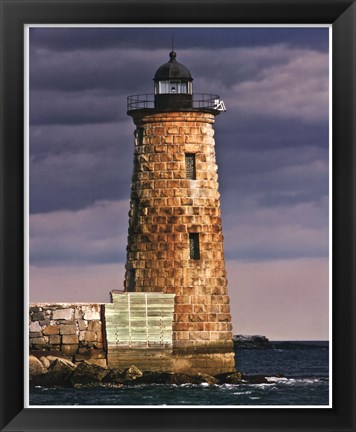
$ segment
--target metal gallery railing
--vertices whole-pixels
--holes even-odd
[[[127,111],[131,111],[140,109],[155,108],[155,95],[151,93],[149,94],[140,94],[132,95],[127,97]],[[192,108],[205,109],[219,109],[220,99],[218,95],[199,93],[194,93],[192,96]]]

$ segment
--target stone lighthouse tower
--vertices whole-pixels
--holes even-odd
[[[174,294],[172,372],[198,372],[215,374],[234,370],[234,361],[231,319],[224,257],[222,229],[213,125],[216,117],[225,107],[216,95],[193,94],[191,72],[176,60],[176,53],[172,51],[168,62],[159,67],[154,76],[154,95],[137,95],[128,97],[128,113],[136,124],[135,137],[134,164],[132,180],[125,282],[125,292]]]

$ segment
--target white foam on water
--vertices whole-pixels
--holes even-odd
[[[262,383],[260,384],[249,384],[249,386],[253,387],[262,388],[266,388],[266,387],[271,389],[273,388],[277,388],[273,386],[271,382],[271,384],[267,383]]]
[[[267,381],[270,382],[274,383],[274,382],[278,383],[279,382],[284,382],[288,381],[288,378],[282,377],[266,377]]]

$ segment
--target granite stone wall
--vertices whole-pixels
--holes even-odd
[[[38,303],[36,304],[31,304],[29,310],[29,345],[30,353],[39,356],[55,355],[67,358],[77,363],[86,360],[104,367],[107,365],[104,320],[104,304],[71,304],[67,303],[51,304]]]

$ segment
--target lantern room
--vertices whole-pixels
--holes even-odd
[[[168,62],[160,66],[156,72],[154,78],[155,108],[166,109],[174,107],[179,108],[192,108],[192,83],[193,79],[188,68],[176,60],[176,53],[172,50],[169,55],[170,59]]]

